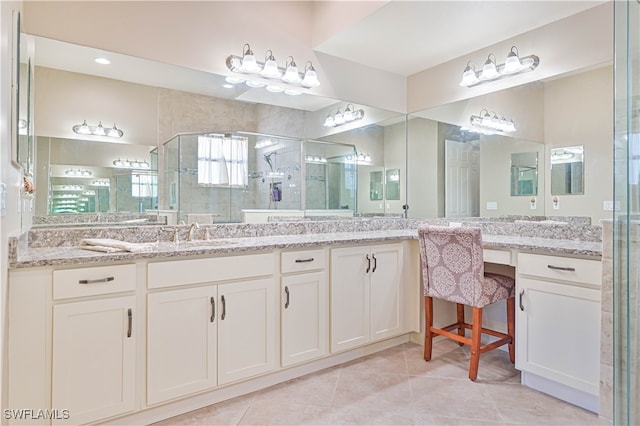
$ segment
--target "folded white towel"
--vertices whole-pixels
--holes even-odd
[[[83,239],[81,243],[81,248],[97,251],[108,252],[148,252],[152,251],[157,247],[156,243],[134,243],[111,239]]]

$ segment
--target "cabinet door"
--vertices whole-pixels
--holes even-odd
[[[282,365],[286,366],[324,356],[327,352],[328,340],[328,289],[326,273],[321,272],[282,277],[281,326],[281,353]]]
[[[218,313],[218,384],[225,384],[267,372],[276,369],[278,362],[279,337],[278,332],[278,300],[275,281],[273,278],[262,279],[218,285],[219,304]]]
[[[135,316],[136,300],[133,296],[55,305],[53,312],[53,332],[52,407],[69,410],[71,417],[68,421],[74,424],[90,423],[95,421],[131,411],[135,408],[135,348],[136,334],[133,327]]]
[[[147,381],[147,404],[154,404],[217,386],[216,370],[217,366],[216,347],[216,326],[218,320],[215,316],[217,286],[210,285],[205,287],[160,292],[148,294]]]
[[[373,260],[373,265],[370,272],[370,306],[371,342],[397,335],[402,332],[401,304],[401,283],[403,260],[402,244],[379,245],[371,247],[371,256]]]
[[[519,277],[516,312],[516,368],[533,373],[594,395],[599,393],[600,349],[600,291],[575,286]]]
[[[330,295],[331,317],[331,353],[356,347],[369,342],[369,309],[370,305],[369,298],[368,270],[372,267],[371,261],[367,261],[367,257],[371,258],[368,247],[335,248],[331,252]]]

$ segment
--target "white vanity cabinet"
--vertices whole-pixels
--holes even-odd
[[[403,333],[403,323],[401,315],[403,256],[403,244],[382,244],[378,245],[337,248],[331,250],[331,293],[330,297],[331,311],[331,352],[338,352]]]
[[[322,357],[328,353],[328,315],[329,309],[328,300],[327,255],[328,249],[289,251],[281,253],[281,345],[281,362],[283,367]]]
[[[593,411],[597,411],[598,405],[600,361],[600,342],[601,262],[597,260],[519,253],[516,286],[516,367],[523,372],[522,379],[523,383]]]
[[[133,411],[135,407],[135,362],[137,333],[134,327],[139,319],[135,295],[122,295],[136,290],[136,268],[134,264],[100,267],[58,270],[53,271],[52,384],[51,407],[69,409],[70,418],[53,420],[54,424],[58,423],[81,424]],[[95,297],[90,299],[79,299],[87,296]]]
[[[252,255],[152,263],[148,267],[148,285],[151,291],[148,295],[147,336],[147,403],[151,405],[244,379],[274,370],[278,365],[278,317],[277,292],[274,274],[275,256],[271,254]]]

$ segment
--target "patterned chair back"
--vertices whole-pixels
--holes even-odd
[[[506,287],[494,279],[485,279],[481,229],[474,227],[450,227],[426,225],[421,225],[418,229],[424,290],[424,295],[471,306],[482,307],[495,301],[507,298],[514,290],[508,288],[509,284],[505,281]],[[506,278],[499,276],[495,278]]]

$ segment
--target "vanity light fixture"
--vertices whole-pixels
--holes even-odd
[[[119,158],[113,161],[113,165],[118,168],[137,169],[150,169],[150,164],[146,160],[142,161],[138,161],[122,160]]]
[[[492,134],[496,132],[502,132],[506,133],[515,131],[516,129],[515,124],[513,120],[508,120],[503,116],[499,117],[495,112],[490,113],[487,109],[481,110],[479,115],[471,115],[470,120],[471,126],[471,130],[478,130],[483,131],[487,134]]]
[[[96,126],[89,126],[85,119],[82,124],[78,125],[74,125],[72,128],[76,134],[98,136],[106,136],[115,138],[119,138],[123,136],[123,131],[117,128],[115,124],[112,128],[106,128],[102,126],[101,122]]]
[[[335,114],[328,114],[323,123],[323,126],[328,127],[335,127],[354,121],[362,119],[364,116],[364,110],[362,109],[356,110],[352,104],[348,104],[344,111],[344,112],[339,108]]]
[[[106,187],[110,186],[110,181],[105,179],[96,179],[98,180],[94,180],[91,182],[91,186]]]
[[[306,156],[305,157],[305,162],[307,163],[322,164],[327,163],[327,159],[325,157],[319,156],[308,155]]]
[[[513,75],[534,70],[539,64],[539,57],[535,55],[531,55],[520,58],[518,50],[516,46],[512,46],[504,64],[497,64],[495,55],[489,54],[485,62],[481,71],[476,72],[473,62],[469,61],[463,72],[463,76],[460,85],[467,87],[472,87],[486,82],[493,81]]]
[[[74,169],[68,169],[64,172],[66,176],[75,177],[87,177],[92,176],[92,172],[90,170]]]
[[[307,61],[303,75],[298,70],[297,66],[292,56],[288,57],[284,68],[279,67],[271,49],[266,51],[264,62],[258,61],[252,51],[249,44],[245,43],[243,47],[243,51],[242,56],[232,55],[227,57],[226,62],[227,68],[233,72],[249,75],[253,75],[267,79],[278,80],[284,83],[292,85],[297,85],[307,88],[313,88],[320,85],[316,71],[311,61]],[[266,86],[267,83],[246,79],[241,80],[251,87],[259,87]],[[228,83],[235,84],[231,81],[227,80]]]
[[[370,164],[372,160],[371,156],[369,154],[363,153],[359,152],[361,153],[357,153],[354,155],[349,155],[345,158],[350,161],[354,161],[354,159],[357,164]]]

